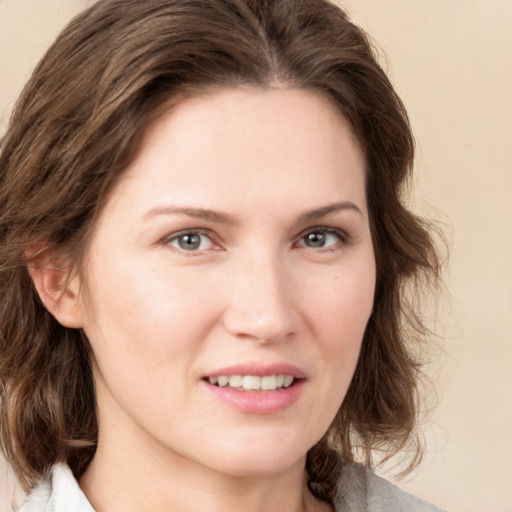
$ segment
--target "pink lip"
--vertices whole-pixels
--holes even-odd
[[[248,363],[231,366],[208,373],[205,377],[231,376],[236,375],[245,375],[260,376],[260,377],[272,375],[290,375],[297,379],[305,379],[307,376],[305,372],[295,366],[284,363],[268,364],[262,364]]]
[[[305,372],[294,366],[286,364],[259,365],[253,363],[232,366],[209,373],[201,382],[209,393],[223,403],[240,412],[248,414],[273,414],[284,411],[294,405],[299,399],[307,381]],[[222,375],[226,376],[239,375],[267,376],[272,375],[290,375],[297,379],[290,387],[271,391],[241,391],[230,388],[222,388],[208,383],[208,377],[217,377]]]

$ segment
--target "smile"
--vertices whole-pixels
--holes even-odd
[[[273,391],[290,387],[294,382],[294,377],[290,375],[279,374],[279,375],[256,376],[252,375],[230,375],[232,376],[220,375],[217,377],[209,377],[208,382],[212,385],[223,388],[229,388],[241,391]]]

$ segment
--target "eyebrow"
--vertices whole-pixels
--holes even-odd
[[[341,202],[335,203],[314,210],[305,214],[300,217],[299,222],[304,222],[317,219],[338,211],[347,210],[351,210],[356,212],[362,216],[363,214],[362,210],[358,206],[352,202],[348,201]]]
[[[160,206],[152,209],[144,215],[144,220],[155,216],[164,215],[184,215],[189,217],[207,221],[233,225],[236,223],[235,219],[227,213],[214,210],[190,207]],[[335,212],[345,210],[352,210],[363,216],[361,209],[355,204],[349,201],[344,201],[328,205],[303,214],[299,219],[299,223],[302,223],[320,218]]]
[[[160,215],[184,215],[190,217],[208,221],[229,224],[234,224],[235,222],[233,218],[228,214],[223,212],[207,209],[188,207],[162,206],[154,208],[144,215],[144,219]]]

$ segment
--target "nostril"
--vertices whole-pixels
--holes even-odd
[[[238,307],[234,307],[230,311],[226,311],[224,318],[224,325],[227,331],[234,336],[242,340],[253,341],[261,345],[266,345],[288,341],[296,330],[296,321],[293,311],[282,308],[276,308],[273,310],[259,313],[253,309],[248,311],[243,311]]]

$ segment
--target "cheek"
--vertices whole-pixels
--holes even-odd
[[[307,315],[317,330],[323,331],[335,347],[352,343],[356,340],[361,341],[367,323],[372,311],[375,287],[375,273],[370,261],[369,266],[358,272],[341,272],[335,275],[323,286],[316,286],[313,281],[311,285],[312,291],[307,301]]]
[[[121,358],[141,369],[146,364],[152,372],[155,366],[171,357],[176,357],[181,354],[191,358],[202,337],[216,318],[215,302],[211,298],[215,285],[197,273],[183,271],[173,272],[171,268],[162,269],[156,266],[144,265],[139,261],[123,262],[119,260],[119,264],[115,266],[96,266],[97,272],[91,275],[91,287],[94,291],[86,333],[89,337],[99,364],[102,356],[115,360]]]
[[[312,288],[315,292],[311,294],[309,302],[309,310],[307,315],[310,320],[314,337],[317,341],[318,358],[323,361],[323,374],[326,378],[324,383],[325,387],[324,394],[326,398],[325,408],[335,414],[344,398],[353,376],[359,357],[362,341],[367,324],[372,311],[375,285],[375,275],[372,258],[356,272],[340,272],[332,277],[325,289]]]
[[[314,357],[320,363],[318,367],[319,371],[315,373],[315,383],[316,387],[314,404],[310,413],[315,419],[319,429],[311,439],[313,444],[325,433],[342,405],[351,382],[358,362],[362,341],[367,323],[372,311],[374,288],[372,272],[364,272],[364,278],[357,278],[352,274],[339,274],[331,279],[327,290],[317,290],[310,298],[310,307],[308,315],[313,336],[316,341]]]
[[[160,411],[161,403],[174,404],[183,410],[186,406],[186,390],[191,378],[190,369],[200,350],[203,336],[214,313],[207,317],[208,309],[198,297],[202,297],[206,291],[199,283],[191,283],[189,279],[162,274],[152,267],[132,266],[139,271],[131,272],[120,266],[96,267],[96,274],[90,276],[93,294],[87,325],[84,329],[90,341],[95,358],[97,374],[96,379],[104,410],[112,405],[105,397],[112,395],[123,410],[143,423],[138,411]],[[161,420],[152,415],[156,425]],[[166,417],[162,415],[161,421],[165,423]]]

